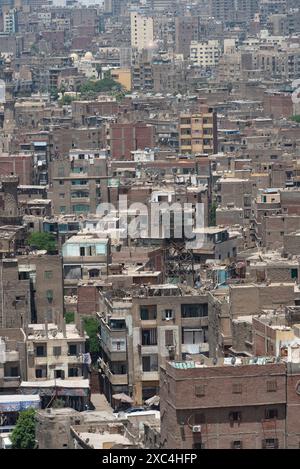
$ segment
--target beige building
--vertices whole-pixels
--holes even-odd
[[[193,64],[202,67],[213,67],[218,65],[220,54],[220,45],[219,41],[215,40],[209,40],[205,42],[200,42],[192,41],[190,47],[190,58]]]
[[[154,30],[153,19],[149,17],[143,16],[135,12],[131,12],[131,46],[139,50],[152,48],[154,41]]]
[[[75,324],[61,324],[61,327],[55,324],[29,324],[26,335],[27,355],[27,377],[28,381],[34,381],[60,379],[64,380],[83,377],[84,373],[84,366],[83,361],[85,350],[85,343],[87,336],[82,330],[78,330]]]
[[[111,72],[111,76],[113,79],[124,87],[126,91],[131,91],[131,69],[119,68],[117,69],[112,69]]]
[[[200,106],[200,113],[186,113],[180,115],[179,124],[179,148],[181,153],[189,153],[212,154],[217,153],[217,116],[213,109],[207,106]]]

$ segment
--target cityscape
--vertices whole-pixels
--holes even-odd
[[[161,456],[172,455],[171,463],[194,464],[199,450],[266,449],[300,449],[300,0],[0,0],[0,449],[94,449],[109,459],[101,461],[135,466],[137,450],[147,451],[151,463],[167,463]]]

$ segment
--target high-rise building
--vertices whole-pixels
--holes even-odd
[[[131,46],[139,50],[152,48],[154,44],[154,32],[153,19],[150,17],[143,16],[135,12],[131,12]]]
[[[235,0],[210,0],[211,2],[211,15],[216,19],[225,22],[231,22],[235,20]]]

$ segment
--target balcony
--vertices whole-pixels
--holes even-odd
[[[18,388],[20,385],[21,380],[20,376],[4,376],[3,380],[1,383],[1,387],[4,388]]]
[[[148,371],[150,372],[143,371],[142,374],[142,381],[159,381],[159,372],[157,371]]]
[[[127,385],[128,383],[128,375],[127,373],[123,374],[118,374],[112,373],[108,366],[104,361],[104,360],[100,358],[100,360],[99,365],[101,370],[109,380],[112,385]]]

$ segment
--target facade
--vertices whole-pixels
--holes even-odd
[[[131,123],[117,124],[110,124],[110,155],[113,160],[121,161],[122,160],[131,160],[132,158],[131,151],[142,150],[146,148],[154,148],[154,128],[152,125],[140,123]]]
[[[146,49],[151,49],[154,44],[154,32],[153,19],[150,17],[143,16],[137,13],[132,12],[130,17],[131,21],[131,47],[139,50]]]
[[[71,324],[61,324],[61,329],[58,325],[51,323],[45,323],[41,324],[33,324],[29,325],[26,333],[27,359],[27,377],[28,381],[34,381],[59,379],[66,380],[87,377],[87,368],[84,368],[84,363],[83,356],[85,352],[85,342],[87,337],[85,333],[77,329],[75,325]]]
[[[248,449],[295,448],[295,440],[299,434],[295,424],[299,410],[299,394],[294,384],[299,378],[299,363],[288,363],[271,359],[262,358],[260,362],[253,358],[237,359],[218,359],[215,364],[206,360],[196,362],[169,362],[161,373],[161,444],[163,448],[208,449]],[[294,414],[292,418],[291,411],[292,407]]]
[[[209,40],[206,42],[200,42],[192,41],[190,45],[190,58],[192,62],[195,66],[204,67],[214,67],[218,64],[220,56],[220,43],[216,40]]]
[[[184,154],[188,153],[210,154],[217,153],[217,126],[216,115],[212,108],[206,107],[208,108],[202,110],[198,113],[181,114],[179,122],[179,151]]]
[[[52,195],[53,207],[54,214],[61,214],[72,213],[77,215],[82,214],[95,213],[100,202],[107,202],[107,165],[105,152],[93,150],[72,150],[67,157],[53,160],[51,165],[52,185],[49,191]]]
[[[101,349],[100,370],[103,390],[110,402],[113,394],[122,392],[129,393],[133,397],[135,404],[140,405],[146,400],[159,392],[159,368],[171,357],[181,360],[185,355],[202,353],[208,356],[209,352],[209,323],[208,319],[209,311],[213,302],[209,294],[201,293],[187,294],[178,287],[170,285],[153,285],[140,290],[140,294],[132,295],[127,299],[103,297],[100,303],[100,341]]]

